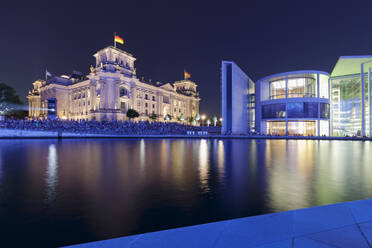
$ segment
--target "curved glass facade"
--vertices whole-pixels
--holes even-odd
[[[278,74],[259,80],[256,95],[256,97],[259,93],[259,102],[256,102],[257,107],[262,108],[258,111],[256,126],[260,126],[260,132],[275,135],[307,135],[311,136],[318,135],[329,135],[329,119],[330,115],[329,96],[329,74],[324,72],[316,71],[297,71]]]
[[[272,104],[262,105],[262,119],[267,119],[284,118],[288,117],[289,118],[317,118],[319,117],[323,119],[329,119],[329,103],[307,102],[292,102],[288,103]]]

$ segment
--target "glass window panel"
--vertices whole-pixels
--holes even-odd
[[[288,122],[288,134],[291,135],[310,136],[315,136],[316,134],[316,121],[291,121],[293,122]]]
[[[304,103],[304,117],[307,118],[318,118],[318,103]]]
[[[285,98],[285,81],[284,79],[282,80],[278,80],[270,82],[270,99],[280,99]]]
[[[299,78],[288,78],[288,98],[310,97],[314,97],[316,96],[315,91],[316,93],[316,81],[317,80],[312,77],[303,77]]]
[[[361,83],[360,76],[353,77],[347,77],[339,79],[331,79],[331,92],[332,97],[331,101],[332,105],[332,135],[339,136],[350,136],[357,135],[361,133],[361,113],[360,109],[361,105]]]
[[[320,136],[328,136],[329,134],[329,121],[327,120],[320,120]]]
[[[273,122],[271,121],[267,123],[267,134],[274,135],[278,135],[282,136],[286,135],[286,125],[285,121],[275,121]]]
[[[288,103],[287,110],[288,118],[318,118],[318,103],[314,103],[310,102],[312,103]]]
[[[329,118],[329,104],[325,103],[320,103],[320,109],[321,113],[320,114],[320,118],[330,119]]]
[[[287,110],[288,119],[289,118],[297,118],[295,117],[302,118],[304,115],[304,103],[288,103]]]
[[[320,98],[329,98],[329,94],[328,81],[329,77],[327,75],[319,74],[319,83],[320,87],[319,90]]]
[[[262,118],[266,119],[269,118],[285,118],[285,104],[269,104],[271,105],[266,105],[262,106]]]

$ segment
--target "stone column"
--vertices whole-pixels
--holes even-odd
[[[129,99],[131,103],[131,104],[132,105],[127,108],[135,109],[135,105],[136,97],[137,93],[136,95],[136,90],[135,86],[130,85],[130,99]]]
[[[120,80],[115,80],[115,89],[114,87],[115,93],[115,109],[120,109]]]
[[[170,106],[170,113],[169,113],[172,117],[173,119],[174,115],[173,111],[174,113],[173,106],[174,108],[173,103],[173,97],[171,93],[169,98],[170,100],[170,104],[169,102]]]
[[[161,110],[160,105],[161,103],[160,94],[158,90],[156,93],[156,115],[158,116],[158,120],[160,120],[161,113],[160,110]]]
[[[94,111],[96,108],[96,82],[95,80],[91,80],[90,89],[90,111]]]
[[[105,108],[105,96],[106,88],[106,84],[104,80],[100,80],[100,108],[99,108],[100,110]]]

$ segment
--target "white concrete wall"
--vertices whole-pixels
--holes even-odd
[[[221,67],[222,76],[221,80],[222,84],[222,114],[223,118],[222,127],[222,133],[241,134],[247,134],[249,130],[248,102],[249,84],[249,78],[234,62],[230,61],[222,61],[222,69]],[[231,95],[229,97],[228,88],[228,73],[227,71],[228,65],[231,65]],[[228,104],[228,100],[231,96],[231,110],[230,111]],[[229,114],[229,110],[231,113],[231,119],[230,121]],[[228,129],[231,125],[231,130]]]

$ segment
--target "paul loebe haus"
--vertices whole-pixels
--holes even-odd
[[[109,46],[95,53],[96,65],[90,67],[90,72],[87,76],[75,71],[70,75],[53,76],[46,80],[38,80],[33,83],[33,90],[29,92],[27,97],[29,104],[29,118],[54,118],[80,120],[127,120],[126,113],[128,109],[135,109],[140,115],[139,119],[146,120],[150,118],[160,121],[168,120],[187,123],[191,122],[199,112],[199,95],[196,83],[187,79],[170,83],[147,83],[140,80],[136,77],[136,70],[134,66],[135,59],[132,55],[113,46]]]
[[[371,99],[372,93],[371,79],[372,55],[365,56],[343,56],[339,58],[331,74],[321,71],[309,70],[280,73],[265,77],[254,82],[232,61],[222,61],[222,109],[223,123],[222,132],[226,134],[245,134],[254,131],[264,134],[279,135],[328,136],[372,136],[372,103]]]

